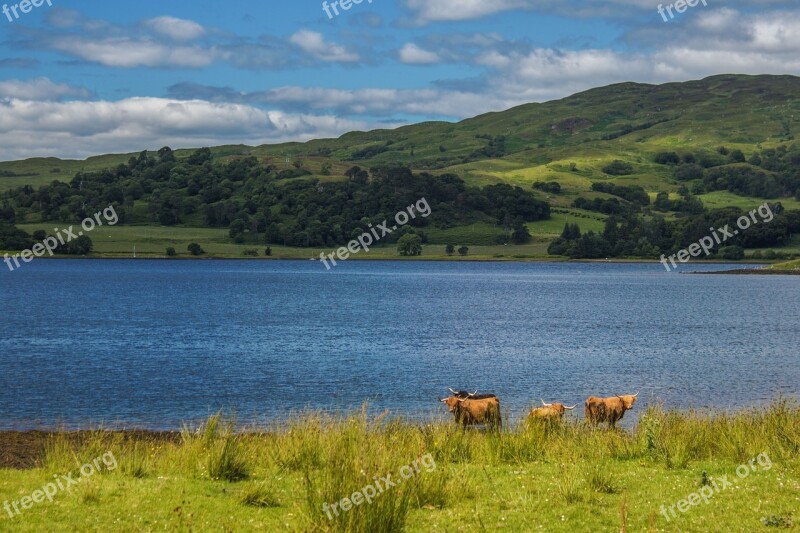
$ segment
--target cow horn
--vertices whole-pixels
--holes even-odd
[[[552,405],[553,404],[549,404],[545,403],[543,399],[541,401],[543,405],[543,406],[548,407]]]
[[[478,393],[478,389],[477,388],[475,392],[468,395],[468,397],[472,397],[476,395]]]
[[[635,394],[632,396],[637,397],[638,396],[640,391]]]
[[[447,398],[442,399],[438,400],[443,403],[445,403],[447,400]]]
[[[574,408],[577,407],[578,404],[576,404],[570,407],[566,406],[565,405],[565,409],[570,410],[576,409]]]
[[[453,389],[448,387],[449,391],[454,395],[458,395],[458,392],[454,390]]]

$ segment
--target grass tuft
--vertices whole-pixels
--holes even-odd
[[[265,482],[248,484],[241,492],[238,499],[239,503],[246,506],[262,508],[276,508],[281,506],[272,486]]]

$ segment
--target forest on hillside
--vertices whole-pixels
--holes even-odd
[[[345,172],[345,179],[323,180],[315,177],[298,162],[284,170],[253,157],[215,159],[208,148],[199,149],[182,159],[166,146],[157,152],[143,152],[114,168],[91,172],[78,172],[69,182],[55,181],[37,189],[29,185],[6,191],[0,198],[0,249],[27,249],[43,235],[31,236],[13,226],[18,221],[36,219],[42,222],[72,223],[113,204],[122,223],[155,224],[164,226],[191,225],[226,229],[233,242],[303,247],[338,246],[425,197],[433,213],[427,218],[419,217],[385,239],[392,244],[411,232],[427,242],[426,227],[451,228],[483,221],[502,227],[497,243],[525,244],[532,238],[526,224],[550,218],[550,204],[536,197],[535,190],[558,195],[562,187],[556,182],[534,183],[531,190],[502,183],[481,187],[469,186],[455,174],[434,175],[397,164],[376,166],[367,170],[355,165]],[[602,233],[583,232],[578,224],[567,224],[561,236],[551,243],[548,253],[576,258],[634,257],[651,258],[679,250],[708,234],[710,228],[731,224],[746,212],[736,207],[708,210],[696,196],[713,190],[763,198],[800,197],[800,150],[794,145],[760,150],[747,159],[740,150],[728,150],[656,153],[653,161],[668,168],[679,186],[677,199],[662,191],[652,201],[647,191],[639,185],[620,185],[610,180],[593,182],[590,190],[600,196],[574,199],[572,207],[608,215]],[[745,248],[783,247],[800,231],[800,211],[785,210],[779,201],[770,202],[775,219],[737,235],[714,252],[726,259],[743,258]],[[602,169],[608,175],[619,179],[637,171],[632,164],[617,159]],[[61,248],[60,253],[81,254],[92,248],[86,243]]]
[[[426,173],[415,174],[409,168],[399,165],[377,167],[367,171],[355,166],[346,172],[347,180],[323,182],[306,176],[310,173],[299,167],[282,171],[251,156],[215,163],[208,148],[198,149],[189,158],[179,159],[166,146],[153,156],[144,151],[125,165],[97,172],[78,172],[69,183],[57,181],[37,189],[30,186],[20,187],[3,193],[0,218],[7,226],[33,214],[45,222],[73,222],[110,205],[114,205],[121,223],[148,223],[170,226],[192,222],[206,227],[227,228],[232,240],[302,247],[339,245],[362,233],[367,225],[379,223],[424,197],[432,209],[431,217],[414,219],[410,225],[391,235],[387,242],[394,242],[407,233],[417,233],[425,240],[424,228],[428,225],[445,228],[481,221],[488,221],[507,228],[510,236],[526,222],[547,219],[550,215],[549,204],[535,198],[533,192],[505,184],[488,185],[482,188],[467,186],[460,177],[450,174],[436,176]],[[8,227],[0,235],[8,235],[15,248],[24,236]],[[148,206],[143,221],[135,208],[136,204]]]
[[[793,145],[758,151],[748,161],[742,152],[721,147],[714,152],[660,152],[654,156],[655,163],[673,167],[673,178],[680,183],[678,199],[671,199],[667,192],[658,193],[653,203],[643,187],[594,182],[591,190],[608,194],[612,198],[597,198],[590,200],[579,196],[573,203],[573,207],[608,214],[603,233],[582,233],[578,224],[567,224],[560,237],[552,243],[547,251],[553,255],[563,255],[576,258],[634,257],[653,258],[682,249],[708,235],[711,229],[734,225],[747,211],[736,207],[708,210],[695,195],[716,191],[727,191],[740,195],[761,198],[800,198],[800,149]],[[723,246],[715,249],[715,254],[724,259],[743,259],[745,248],[782,247],[795,235],[800,233],[800,210],[784,210],[779,200],[767,203],[775,217],[766,224],[756,225],[726,241]],[[607,174],[625,176],[635,172],[633,166],[622,161],[615,161],[604,169]],[[668,220],[668,214],[674,214],[674,220]]]

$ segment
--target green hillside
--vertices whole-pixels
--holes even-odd
[[[731,206],[747,212],[769,201],[788,213],[800,209],[800,188],[795,187],[800,165],[794,141],[795,115],[800,116],[800,78],[792,76],[755,76],[723,75],[696,81],[658,85],[622,83],[583,92],[557,101],[524,105],[502,112],[490,113],[456,123],[428,122],[395,129],[348,133],[339,138],[254,147],[224,146],[211,148],[209,162],[217,176],[198,178],[186,166],[195,149],[170,152],[179,161],[152,178],[160,162],[155,152],[135,171],[114,174],[141,154],[108,154],[81,161],[41,158],[0,163],[0,203],[15,210],[14,223],[25,228],[49,229],[53,222],[80,221],[76,202],[102,204],[107,193],[126,213],[122,225],[164,227],[152,247],[142,232],[125,232],[132,240],[119,243],[120,251],[136,244],[157,250],[174,229],[176,249],[185,250],[182,228],[227,229],[237,217],[247,226],[236,243],[232,235],[220,255],[239,255],[244,248],[273,243],[290,249],[315,247],[310,238],[269,239],[269,221],[310,233],[308,218],[322,226],[316,247],[325,248],[351,236],[349,220],[335,233],[328,218],[340,215],[329,206],[312,215],[293,205],[300,201],[317,202],[302,187],[328,188],[339,191],[355,178],[345,175],[355,166],[366,169],[405,165],[418,175],[459,177],[468,191],[491,191],[487,186],[502,183],[521,188],[526,196],[551,205],[550,215],[540,219],[509,207],[515,200],[506,194],[487,207],[447,197],[436,221],[425,228],[425,242],[431,245],[466,245],[490,248],[508,243],[515,222],[525,222],[533,238],[522,246],[554,240],[566,223],[577,223],[583,232],[602,233],[609,213],[622,219],[634,212],[645,223],[655,216],[672,222],[701,213],[692,206],[701,202],[711,220],[724,220],[717,211]],[[74,195],[77,172],[88,182],[104,182],[94,193],[59,199],[60,210],[44,208],[31,190],[21,194],[20,186],[49,187],[48,195]],[[598,181],[643,190],[650,196],[652,205],[641,205],[597,189]],[[792,216],[786,234],[777,239],[749,243],[745,248],[784,248],[787,256],[796,251]],[[205,211],[213,202],[238,202],[238,213],[211,222]],[[155,178],[154,188],[138,196],[130,182]],[[358,218],[384,215],[393,207],[383,203],[374,214],[365,210]],[[163,194],[174,195],[180,206],[162,205]],[[242,207],[255,193],[262,199],[248,211]],[[221,194],[207,192],[216,178]],[[649,257],[651,250],[637,249],[637,255]],[[674,154],[676,161],[661,161],[665,154]],[[558,193],[540,184],[558,184]],[[54,179],[66,185],[60,188],[51,186]],[[297,257],[308,257],[306,251],[297,250]],[[115,175],[99,177],[104,169]],[[388,186],[381,193],[396,194]]]

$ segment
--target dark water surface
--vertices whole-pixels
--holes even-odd
[[[740,407],[800,394],[800,288],[796,276],[712,276],[667,274],[660,265],[505,263],[348,262],[327,273],[318,262],[42,260],[0,275],[0,293],[6,309],[0,325],[0,424],[1,428],[80,427],[101,423],[157,428],[175,427],[222,409],[235,409],[243,420],[268,420],[305,408],[348,409],[368,400],[372,407],[420,418],[443,410],[437,402],[448,386],[496,392],[514,417],[521,415],[534,398],[579,403],[590,394],[609,395],[642,391],[642,399],[661,399],[670,407]],[[682,270],[720,270],[720,265],[693,265]]]

